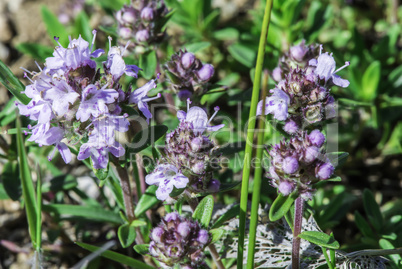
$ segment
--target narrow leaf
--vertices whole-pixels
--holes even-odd
[[[340,246],[338,242],[333,238],[329,235],[321,232],[315,231],[305,231],[297,236],[312,243],[320,246],[332,249],[338,249]]]
[[[135,251],[140,254],[143,255],[149,254],[149,244],[142,244],[138,245],[135,245],[134,248]]]
[[[17,201],[21,197],[22,191],[21,187],[21,183],[19,175],[19,167],[17,162],[15,161],[10,161],[5,164],[3,169],[3,173],[1,177],[3,182],[4,188],[7,194],[13,201]]]
[[[69,42],[68,38],[68,34],[66,29],[64,25],[60,23],[57,17],[49,8],[44,5],[41,8],[41,13],[42,19],[45,24],[48,33],[51,39],[55,37],[59,37],[59,42],[65,47],[67,46]]]
[[[16,125],[18,130],[17,139],[17,143],[19,163],[19,167],[20,177],[22,185],[22,191],[27,215],[29,230],[34,249],[36,249],[37,240],[36,239],[36,233],[37,213],[35,193],[33,182],[31,176],[30,168],[28,164],[28,160],[25,149],[21,129],[21,122],[19,118],[17,118]]]
[[[212,237],[211,244],[215,243],[217,241],[225,234],[225,230],[221,228],[216,228],[218,229],[212,229],[209,231]]]
[[[278,196],[273,203],[269,211],[269,220],[273,222],[278,220],[284,216],[289,210],[297,197],[295,197],[295,195],[282,196],[284,195],[280,194]]]
[[[29,98],[24,94],[21,93],[25,88],[24,84],[18,79],[4,63],[0,60],[0,82],[18,99],[21,103],[26,105],[30,102],[30,98]]]
[[[198,220],[200,224],[206,228],[209,226],[214,206],[214,202],[213,197],[212,195],[209,195],[204,198],[201,201],[195,210],[192,217],[197,220]]]
[[[167,130],[168,132],[168,127],[164,125],[155,125],[144,129],[135,135],[129,148],[127,151],[128,154],[133,153],[137,153],[148,147],[152,145],[159,139],[166,134]]]
[[[157,62],[156,51],[154,50],[152,50],[141,55],[140,58],[140,65],[143,70],[142,73],[144,78],[149,79],[150,79],[157,74],[155,73]]]
[[[144,263],[127,256],[111,251],[108,250],[100,254],[102,256],[122,264],[138,269],[153,269],[155,268]],[[100,247],[94,246],[87,244],[79,242],[76,242],[77,245],[92,252],[94,252],[100,249]]]
[[[367,215],[369,220],[373,226],[379,232],[381,228],[383,223],[383,217],[380,210],[379,206],[375,200],[373,194],[370,190],[366,189],[365,188],[363,195],[363,204]]]
[[[155,193],[158,187],[155,185],[151,185],[153,186],[148,187],[144,194],[141,197],[134,211],[134,213],[137,218],[141,216],[144,212],[151,208],[158,203],[160,201],[156,198]]]
[[[377,91],[380,80],[381,72],[381,65],[379,61],[373,61],[368,67],[364,73],[362,79],[362,90],[361,92],[362,96],[365,101],[371,101],[371,100],[375,99],[376,95],[377,95]]]
[[[239,214],[240,205],[238,204],[231,208],[216,220],[216,221],[211,227],[211,229],[217,228],[223,225],[224,222],[231,219],[235,217]]]
[[[212,45],[211,44],[210,42],[197,42],[199,43],[195,43],[188,45],[185,46],[185,49],[189,52],[195,53],[204,49],[205,49]]]
[[[50,47],[39,44],[33,43],[20,43],[16,45],[16,49],[22,53],[28,55],[34,59],[43,62],[45,61],[47,57],[51,57],[54,50]]]

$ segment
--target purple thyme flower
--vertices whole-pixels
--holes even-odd
[[[288,95],[282,90],[277,88],[274,89],[269,92],[273,93],[270,97],[266,97],[265,111],[265,115],[269,114],[273,114],[275,119],[282,121],[287,119],[288,115],[288,107],[290,103],[290,99]],[[263,103],[262,100],[258,103],[257,107],[257,111],[256,115],[261,115],[262,113],[262,107]]]
[[[204,64],[198,72],[196,73],[198,77],[201,81],[207,81],[212,77],[214,73],[214,69],[212,65],[208,64]]]
[[[297,159],[296,159],[292,157],[286,157],[283,161],[282,168],[284,172],[288,174],[292,174],[296,172],[298,170],[299,166]]]
[[[325,136],[318,130],[316,130],[318,129],[314,130],[309,134],[309,138],[312,143],[318,147],[320,147],[324,144],[325,140]]]
[[[288,196],[289,194],[293,192],[294,188],[294,184],[288,181],[281,181],[281,182],[278,187],[279,192],[283,194],[284,196]]]
[[[105,89],[109,85],[105,85],[102,89],[97,89],[96,85],[90,84],[83,90],[82,95],[82,99],[80,105],[76,114],[76,118],[82,122],[87,121],[91,115],[95,118],[101,115],[109,112],[107,105],[116,101],[119,96],[119,94],[116,90],[112,89]]]
[[[214,108],[215,112],[214,113],[210,119],[208,119],[207,113],[201,108],[196,106],[190,107],[191,102],[188,98],[187,100],[187,113],[183,111],[182,110],[178,111],[177,116],[180,121],[183,122],[191,123],[192,125],[193,132],[196,134],[202,134],[205,130],[212,131],[216,131],[224,127],[224,124],[222,124],[214,126],[210,126],[209,124],[215,116],[219,110],[219,106]]]
[[[327,162],[322,164],[316,168],[316,177],[322,180],[324,180],[329,179],[332,175],[335,169],[331,163],[329,162]]]
[[[148,41],[150,37],[149,32],[147,29],[145,29],[138,31],[135,35],[136,40],[141,43],[146,42]]]
[[[126,65],[122,57],[129,43],[128,42],[125,48],[123,48],[123,49],[117,46],[111,46],[111,42],[112,38],[110,36],[109,39],[109,48],[108,57],[106,62],[104,62],[105,71],[111,74],[114,81],[118,81],[123,74],[137,78],[138,76],[138,72],[142,69],[135,65]]]
[[[178,169],[173,165],[166,163],[162,163],[164,164],[159,164],[151,174],[147,175],[145,179],[147,184],[152,185],[158,185],[158,188],[156,192],[156,197],[160,200],[164,201],[168,198],[170,193],[173,191],[173,187],[179,188],[185,188],[189,181],[187,177],[180,173]]]
[[[64,79],[60,80],[55,79],[54,82],[54,86],[44,91],[43,98],[52,102],[52,109],[54,113],[58,116],[64,116],[68,111],[70,104],[73,104],[79,96],[79,94],[73,90],[71,86]]]
[[[157,87],[155,80],[150,80],[148,83],[130,93],[129,99],[129,103],[133,103],[138,105],[139,110],[143,113],[146,118],[147,123],[149,124],[149,120],[152,118],[152,114],[149,110],[147,102],[154,100],[161,97],[161,94],[159,93],[154,97],[148,97],[148,92],[153,89]],[[158,73],[158,77],[159,79],[159,75]]]
[[[149,251],[150,255],[157,259],[163,268],[170,268],[173,266],[177,265],[181,268],[205,268],[204,256],[203,251],[210,241],[211,237],[208,231],[201,228],[200,224],[197,221],[180,216],[177,212],[173,212],[166,215],[161,224],[154,228],[151,232],[150,237],[151,241],[149,245]]]
[[[326,82],[332,79],[332,82],[336,85],[345,88],[349,86],[349,81],[345,79],[343,79],[339,76],[335,74],[337,72],[341,70],[350,65],[350,62],[346,62],[345,65],[340,68],[336,70],[335,71],[336,65],[334,58],[332,57],[332,53],[328,55],[328,52],[322,53],[322,44],[320,47],[320,54],[318,58],[319,59],[314,59],[310,60],[309,65],[311,66],[315,66],[316,68],[314,72],[320,79],[324,79],[325,81]]]
[[[141,14],[141,19],[146,20],[144,21],[149,21],[153,20],[154,16],[154,12],[152,8],[148,7],[146,7],[142,9]]]

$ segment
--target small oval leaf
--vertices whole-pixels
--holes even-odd
[[[208,227],[212,216],[212,212],[214,207],[214,202],[213,197],[212,195],[208,195],[202,200],[194,211],[193,215],[192,217],[197,220],[200,224],[206,228]]]
[[[142,244],[138,245],[135,245],[134,248],[135,251],[140,254],[143,255],[149,254],[149,244]]]
[[[225,231],[225,230],[221,228],[216,228],[218,229],[213,229],[209,231],[210,235],[211,233],[212,239],[210,244],[215,243],[217,241],[224,235]]]
[[[143,214],[146,211],[151,208],[159,202],[160,201],[156,198],[155,193],[158,187],[159,186],[153,185],[149,187],[148,187],[144,194],[141,197],[134,211],[134,213],[137,218]]]
[[[296,195],[282,196],[284,195],[280,194],[278,196],[273,203],[269,211],[269,218],[271,222],[277,221],[278,220],[284,216],[289,210],[297,197]]]
[[[338,242],[333,238],[329,235],[321,232],[315,231],[305,231],[301,233],[298,237],[320,246],[332,249],[338,249],[340,246]]]
[[[136,232],[134,227],[128,224],[124,224],[120,226],[118,230],[118,237],[123,248],[127,248],[128,247],[132,244],[134,243],[136,236]]]

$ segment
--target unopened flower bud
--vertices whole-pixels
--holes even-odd
[[[187,237],[187,236],[190,232],[190,227],[188,222],[183,222],[179,224],[177,229],[179,233],[182,237]]]
[[[163,229],[159,227],[155,227],[152,231],[151,236],[152,240],[156,242],[157,243],[161,243],[161,236],[163,235],[164,231]]]
[[[322,164],[316,168],[316,177],[317,177],[322,180],[324,180],[329,179],[332,175],[335,169],[332,165],[333,164],[329,163],[330,162]]]
[[[133,24],[136,20],[136,18],[135,13],[133,9],[129,9],[123,12],[121,17],[123,21],[127,24]]]
[[[292,120],[288,120],[285,124],[283,128],[287,133],[292,134],[293,134],[297,132],[299,128],[297,124]]]
[[[146,7],[142,9],[141,14],[141,19],[142,19],[146,21],[150,21],[154,18],[154,14],[153,9],[149,7]]]
[[[185,90],[181,90],[178,92],[178,96],[181,101],[183,101],[187,100],[187,99],[192,97],[193,93],[191,91],[184,89]]]
[[[297,61],[302,61],[305,55],[308,50],[304,45],[305,44],[299,44],[301,45],[292,46],[290,49],[290,53],[293,58]]]
[[[172,213],[168,213],[165,217],[165,221],[167,222],[171,222],[177,220],[179,217],[178,213],[174,212],[170,212]]]
[[[192,139],[191,143],[191,147],[194,152],[198,152],[201,148],[203,143],[203,139],[200,137],[194,137],[196,138]]]
[[[146,42],[149,38],[149,32],[145,29],[143,30],[141,30],[137,32],[135,36],[137,41],[140,42]]]
[[[303,110],[304,118],[308,123],[314,123],[320,121],[322,118],[321,107],[322,107],[320,103],[317,103],[319,104],[309,106],[307,107]]]
[[[282,195],[287,196],[291,193],[293,192],[294,188],[293,184],[287,181],[281,181],[278,187],[279,192],[280,192]]]
[[[191,67],[191,66],[194,62],[195,61],[195,57],[193,53],[187,52],[182,56],[181,61],[181,63],[183,67],[183,68],[187,69]]]
[[[325,136],[317,129],[315,129],[308,135],[309,139],[314,146],[320,147],[324,144],[325,140]]]
[[[213,75],[214,73],[214,69],[212,65],[208,64],[204,64],[201,68],[201,69],[197,71],[197,75],[200,80],[205,81],[209,80]]]
[[[195,163],[193,167],[192,166],[192,171],[197,174],[202,174],[205,170],[205,166],[204,162],[200,161],[196,163]]]
[[[214,193],[218,192],[220,188],[220,181],[216,180],[217,179],[212,179],[209,183],[208,190],[209,192]]]
[[[282,71],[280,67],[276,67],[272,72],[272,78],[277,82],[281,81],[282,79]]]
[[[310,163],[314,161],[317,157],[319,153],[319,151],[318,147],[314,146],[311,146],[311,147],[306,148],[303,161],[306,163]]]
[[[197,239],[200,244],[205,245],[208,241],[209,238],[208,231],[207,231],[203,229],[202,228],[199,232],[198,237]]]
[[[130,39],[132,35],[132,30],[130,28],[126,27],[121,27],[123,28],[119,28],[118,32],[119,36],[123,39]]]
[[[283,161],[282,167],[283,171],[287,174],[292,174],[296,172],[298,170],[299,166],[298,162],[295,158],[291,157],[286,157]]]

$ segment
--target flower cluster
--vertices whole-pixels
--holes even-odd
[[[313,190],[311,186],[321,180],[326,180],[330,178],[334,172],[334,168],[325,154],[325,149],[323,146],[325,142],[325,137],[317,128],[309,134],[303,132],[301,136],[294,136],[288,141],[282,141],[278,144],[274,145],[269,151],[271,158],[271,165],[269,171],[269,176],[272,180],[271,183],[274,187],[278,188],[279,192],[286,196],[294,192],[296,192],[303,197],[307,199],[311,197]]]
[[[46,59],[45,67],[40,69],[40,73],[26,71],[32,75],[31,84],[26,87],[25,94],[32,100],[26,105],[17,103],[20,113],[37,122],[35,126],[28,125],[32,135],[28,140],[36,142],[40,145],[55,145],[65,162],[69,163],[72,157],[68,145],[73,146],[82,143],[77,158],[81,160],[91,157],[94,169],[106,168],[109,160],[109,152],[117,157],[124,156],[125,148],[115,139],[115,131],[126,132],[129,126],[128,115],[123,112],[121,105],[131,103],[137,105],[148,120],[151,116],[146,103],[152,99],[147,97],[148,91],[157,85],[153,80],[137,90],[124,92],[118,80],[125,74],[136,78],[140,68],[134,65],[126,65],[122,57],[124,48],[110,46],[107,59],[103,64],[104,74],[97,68],[94,59],[105,53],[103,49],[92,51],[97,31],[93,31],[94,37],[91,45],[80,37],[71,41],[66,49],[59,43],[54,52],[52,57]],[[53,157],[54,151],[49,157],[49,160]]]
[[[294,134],[300,131],[305,127],[311,124],[330,119],[335,117],[335,104],[334,99],[330,94],[330,86],[335,85],[342,87],[347,87],[350,83],[334,73],[349,65],[348,61],[344,66],[335,71],[335,62],[331,54],[326,53],[322,53],[322,45],[318,57],[307,60],[305,59],[306,55],[311,55],[313,50],[311,47],[306,47],[303,42],[296,51],[294,46],[287,54],[292,56],[286,59],[300,59],[303,67],[289,67],[288,73],[281,71],[281,78],[276,87],[269,91],[273,94],[266,98],[265,107],[265,114],[273,114],[274,118],[280,121],[285,121],[284,130],[290,134]],[[257,115],[262,114],[262,101],[260,101],[257,110]]]
[[[164,39],[166,35],[164,31],[162,33],[162,28],[165,22],[165,16],[168,12],[168,11],[163,1],[149,0],[140,0],[137,4],[136,8],[132,2],[131,5],[126,5],[116,13],[116,19],[118,23],[118,34],[121,39],[126,40],[130,40],[134,39],[137,44],[158,44]]]
[[[265,101],[265,114],[272,114],[275,119],[284,122],[283,130],[292,136],[289,140],[284,140],[278,144],[272,146],[269,151],[271,158],[271,164],[268,175],[271,180],[271,184],[281,193],[286,196],[292,193],[296,193],[306,199],[310,198],[313,192],[312,185],[321,180],[327,180],[332,176],[335,168],[326,156],[324,147],[325,137],[319,129],[315,129],[308,134],[306,130],[312,126],[321,126],[317,124],[336,116],[334,99],[330,94],[330,87],[334,85],[345,87],[349,85],[348,81],[339,77],[336,72],[349,65],[349,61],[342,67],[336,70],[335,61],[331,54],[322,52],[322,45],[317,53],[318,45],[306,46],[303,41],[300,45],[294,46],[280,59],[278,67],[273,72],[273,79],[279,82],[274,89],[270,90],[271,94]],[[257,108],[257,115],[262,115],[263,101],[260,101]]]
[[[173,90],[178,93],[178,95],[181,100],[185,100],[193,96],[193,94],[200,95],[205,92],[206,88],[206,84],[212,77],[214,73],[214,67],[209,64],[203,64],[200,60],[196,58],[194,54],[189,52],[180,50],[177,54],[172,55],[171,60],[166,63],[167,73],[171,81],[171,85]]]
[[[211,240],[211,238],[207,230],[201,228],[198,222],[184,218],[175,212],[173,212],[166,215],[161,224],[152,230],[150,236],[151,241],[149,247],[150,256],[151,255],[159,261],[166,267],[170,268],[176,265],[180,265],[180,268],[192,269],[201,268],[205,264],[204,262],[205,256],[203,252],[204,248],[208,245]]]
[[[219,168],[219,156],[218,149],[210,139],[203,134],[206,130],[217,131],[225,125],[210,126],[209,124],[218,111],[218,107],[215,108],[215,113],[209,120],[206,112],[201,108],[196,106],[190,107],[190,102],[188,99],[188,109],[187,113],[179,110],[177,114],[180,121],[178,128],[167,134],[164,158],[160,160],[158,165],[152,173],[146,176],[146,183],[152,185],[158,185],[158,189],[156,193],[157,198],[161,200],[166,200],[174,187],[181,189],[187,187],[191,191],[196,193],[203,192],[214,192],[218,191],[220,185],[219,181],[213,178],[213,171]]]

